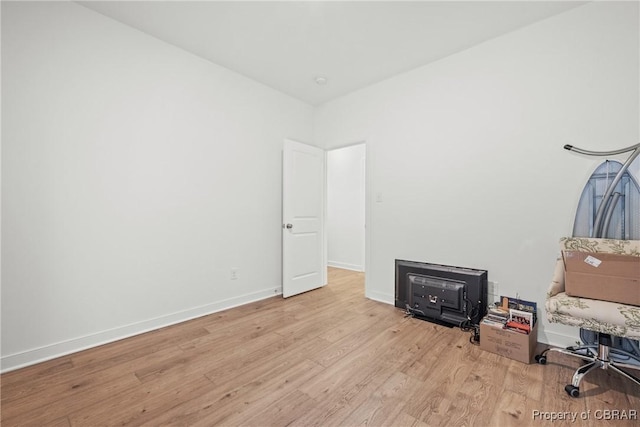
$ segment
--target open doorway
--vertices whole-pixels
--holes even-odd
[[[327,263],[329,267],[333,267],[361,272],[365,272],[365,200],[366,146],[363,142],[355,145],[335,149],[327,152]]]

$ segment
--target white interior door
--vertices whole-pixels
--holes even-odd
[[[283,297],[288,297],[326,285],[326,252],[324,227],[325,195],[325,154],[322,149],[290,140],[285,140],[283,154],[283,283]]]

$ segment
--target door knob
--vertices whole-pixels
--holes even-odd
[[[288,229],[292,229],[293,227],[293,225],[289,223],[284,226]]]

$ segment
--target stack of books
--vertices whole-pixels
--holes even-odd
[[[492,326],[503,328],[509,320],[509,312],[504,310],[498,306],[494,308],[489,308],[488,312],[482,322],[487,325]]]
[[[490,308],[482,323],[487,325],[525,334],[529,334],[536,322],[537,303],[508,297],[501,297],[502,305]]]

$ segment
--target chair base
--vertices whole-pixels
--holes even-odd
[[[604,369],[609,369],[619,374],[640,386],[640,379],[624,369],[640,369],[640,366],[615,362],[610,358],[611,335],[600,333],[598,339],[598,354],[590,355],[593,346],[575,347],[569,347],[566,349],[548,348],[534,358],[540,364],[546,364],[547,352],[556,352],[579,358],[587,362],[586,364],[576,370],[572,378],[572,383],[565,386],[565,391],[572,397],[579,397],[579,390],[580,384],[585,375],[597,368]],[[586,354],[580,353],[585,351]],[[631,354],[626,355],[633,357]]]

